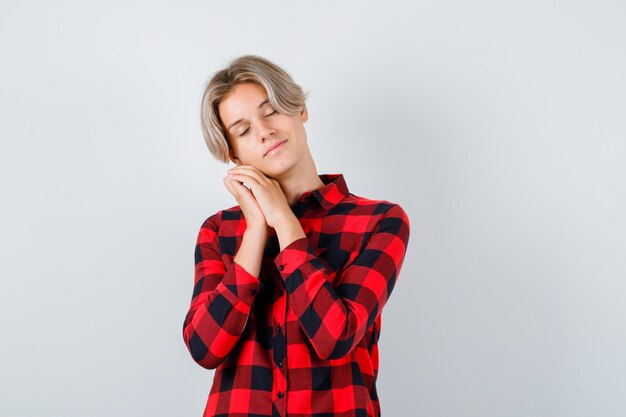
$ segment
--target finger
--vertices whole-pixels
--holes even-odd
[[[246,167],[242,167],[230,168],[229,173],[239,174],[244,175],[248,175],[256,180],[260,184],[266,184],[268,177],[262,172],[256,168],[250,165],[244,166]]]
[[[256,199],[253,192],[245,185],[236,180],[234,181],[228,181],[229,185],[227,187],[230,193],[234,196],[238,203],[242,204],[241,203],[245,199],[249,198]]]
[[[257,178],[251,176],[246,174],[233,173],[229,173],[228,176],[237,181],[241,183],[244,183],[250,187],[256,187],[260,186],[259,182],[258,182]]]
[[[232,194],[244,192],[250,192],[249,188],[242,184],[242,181],[237,179],[231,178],[230,176],[226,176],[224,182],[227,188]]]
[[[224,184],[227,189],[235,198],[238,192],[234,184],[236,181],[226,178],[224,179]]]

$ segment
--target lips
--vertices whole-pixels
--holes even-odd
[[[270,153],[269,152],[286,142],[286,140],[282,140],[284,141],[281,141],[272,146],[265,154],[264,156],[266,156]]]

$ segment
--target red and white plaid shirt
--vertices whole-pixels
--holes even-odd
[[[216,370],[204,413],[204,417],[380,417],[380,405],[376,389],[379,360],[377,344],[381,327],[381,313],[397,281],[407,248],[410,226],[407,214],[399,205],[383,200],[372,200],[350,194],[342,174],[320,174],[324,186],[316,190],[305,192],[292,207],[307,236],[291,243],[281,251],[275,230],[271,228],[259,277],[253,276],[233,260],[241,243],[246,224],[239,206],[220,211],[208,218],[200,228],[195,249],[195,281],[190,307],[184,321],[183,338],[194,360],[203,367]]]

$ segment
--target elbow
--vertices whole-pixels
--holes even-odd
[[[223,359],[219,359],[211,356],[211,355],[208,356],[200,360],[194,358],[195,362],[197,363],[204,368],[209,370],[213,370],[217,368],[223,361]]]
[[[336,321],[333,320],[334,329],[329,329],[329,325],[321,325],[314,329],[313,321],[306,320],[302,322],[306,334],[309,335],[309,340],[317,357],[322,360],[329,360],[340,359],[348,355],[356,347],[358,336],[358,329],[354,329],[355,321],[348,315],[340,318]]]
[[[348,355],[354,348],[354,338],[351,338],[347,340],[341,340],[337,341],[333,350],[329,354],[325,359],[340,359]]]
[[[189,336],[186,331],[183,335],[184,341],[191,356],[194,361],[204,368],[209,369],[216,369],[224,360],[224,358],[219,358],[211,353],[206,345],[195,331]]]
[[[329,343],[324,346],[315,346],[315,351],[318,357],[322,360],[333,360],[340,359],[346,356],[353,350],[354,346],[353,342],[353,338],[346,340],[338,340],[333,343]]]

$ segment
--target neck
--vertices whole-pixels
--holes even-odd
[[[313,160],[310,154],[302,160],[291,170],[284,173],[279,178],[275,178],[279,183],[289,205],[293,206],[297,201],[305,192],[315,190],[325,185],[319,177]]]

